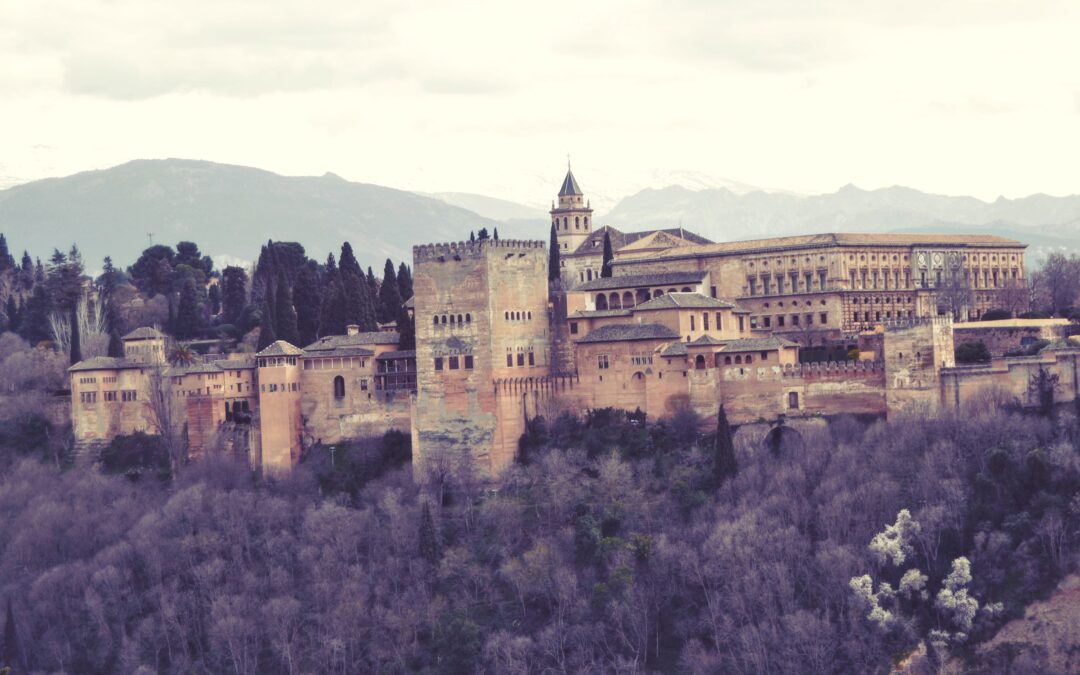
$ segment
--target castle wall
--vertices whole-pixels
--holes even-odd
[[[71,373],[71,408],[73,431],[76,444],[83,445],[108,442],[118,435],[128,435],[136,432],[155,433],[154,418],[149,407],[149,382],[145,369],[130,368],[113,370],[79,371]],[[134,400],[125,400],[124,392],[134,392]],[[115,400],[107,400],[107,391],[110,396],[115,396]],[[93,402],[89,400],[89,394],[93,394]]]
[[[283,365],[259,367],[258,377],[260,390],[258,418],[260,430],[258,440],[260,444],[259,463],[264,470],[275,471],[288,471],[299,461],[301,449],[302,431],[300,416],[300,370],[296,363],[296,357],[276,357]],[[287,363],[286,358],[291,359],[292,363]]]
[[[338,443],[347,439],[381,435],[391,429],[409,431],[411,424],[412,394],[407,390],[377,390],[375,383],[375,358],[371,357],[353,358],[363,362],[362,366],[351,363],[346,367],[316,370],[308,368],[301,370],[301,391],[300,408],[302,416],[304,437],[309,442]],[[344,396],[336,397],[334,389],[334,379],[339,376],[345,380]]]
[[[963,323],[953,324],[955,346],[967,343],[983,342],[993,356],[1002,356],[1008,352],[1019,350],[1025,341],[1052,340],[1064,337],[1066,328],[1070,323],[1065,319],[1027,320],[1015,319],[1010,320]]]
[[[902,412],[921,413],[937,409],[942,403],[942,393],[939,375],[940,369],[955,366],[951,319],[943,316],[889,324],[885,326],[881,346],[885,367],[885,380],[887,407],[890,412]]]
[[[760,419],[772,420],[781,415],[807,415],[843,412],[880,414],[886,411],[883,364],[875,362],[841,362],[785,365],[752,364],[748,366],[725,366],[720,370],[721,383],[720,393],[729,419],[734,423],[751,422]],[[704,406],[696,406],[695,410],[702,414],[709,412]]]
[[[970,404],[985,402],[1001,403],[1012,399],[1027,407],[1040,406],[1039,381],[1044,377],[1053,391],[1053,401],[1058,402],[1070,402],[1080,397],[1080,349],[1060,352],[1045,352],[1035,357],[996,358],[989,364],[974,366],[960,366],[941,370],[942,404],[948,408],[958,409]]]

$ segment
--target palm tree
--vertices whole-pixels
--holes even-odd
[[[168,359],[170,364],[176,366],[186,366],[194,364],[196,360],[196,353],[188,343],[177,342],[168,353]]]

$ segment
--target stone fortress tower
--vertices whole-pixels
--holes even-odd
[[[480,474],[497,475],[513,461],[521,431],[518,414],[503,415],[500,407],[509,405],[496,383],[510,381],[531,382],[548,376],[551,363],[547,279],[548,252],[543,241],[484,240],[480,241],[415,246],[413,252],[416,340],[417,394],[412,432],[414,460],[422,470],[437,471],[451,467],[468,457]]]
[[[561,253],[571,253],[577,250],[586,240],[592,232],[592,210],[577,182],[568,164],[568,170],[558,194],[558,206],[553,205],[550,214],[556,230],[557,240]]]

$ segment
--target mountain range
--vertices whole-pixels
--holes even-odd
[[[0,190],[0,227],[15,255],[25,249],[45,260],[54,248],[64,249],[77,242],[91,270],[107,255],[126,267],[149,244],[192,240],[218,261],[252,261],[267,239],[300,241],[312,258],[323,259],[348,239],[362,264],[380,267],[383,259],[410,260],[413,244],[467,239],[470,231],[499,228],[501,237],[548,239],[548,217],[544,208],[484,195],[464,193],[418,193],[377,185],[352,182],[330,173],[317,177],[289,177],[254,168],[185,159],[135,160],[112,168],[35,181]],[[690,184],[644,189],[617,200],[606,213],[599,209],[595,221],[627,231],[681,226],[713,240],[724,241],[817,232],[973,232],[997,234],[1029,242],[1030,265],[1053,250],[1080,251],[1080,195],[1057,197],[1042,195],[992,201],[930,194],[899,186],[867,191],[848,184],[834,193],[804,196],[782,191],[764,191],[734,183],[711,187],[697,179]]]

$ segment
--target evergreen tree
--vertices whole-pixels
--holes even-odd
[[[51,298],[48,293],[44,284],[36,284],[30,297],[25,306],[21,316],[20,325],[20,335],[32,344],[36,344],[51,339],[51,328],[49,320],[49,316],[54,309]]]
[[[499,240],[499,236],[497,227],[496,227],[494,228],[493,229],[493,240],[497,241]]]
[[[34,282],[34,269],[33,262],[25,249],[21,261],[21,267],[19,276],[19,280],[21,288],[26,291],[30,290]]]
[[[470,231],[470,243],[475,243],[476,239],[475,233],[474,231]]]
[[[221,294],[222,314],[222,322],[228,324],[236,324],[247,302],[247,287],[248,279],[246,271],[242,267],[230,266],[224,269],[222,273],[221,285],[223,286]]]
[[[174,290],[172,286],[172,270],[176,252],[169,246],[161,245],[154,245],[144,250],[135,263],[127,269],[133,284],[143,293],[151,297],[161,294],[166,294]]]
[[[180,293],[173,333],[179,339],[189,339],[197,335],[201,329],[201,316],[199,298],[194,278],[188,276],[185,280]]]
[[[424,561],[433,566],[439,563],[441,556],[438,534],[428,503],[425,501],[422,507],[418,536],[419,554]]]
[[[69,314],[70,328],[70,349],[69,353],[70,359],[70,364],[74,365],[82,361],[81,346],[81,340],[79,324],[76,308],[72,307]]]
[[[398,266],[397,277],[399,289],[399,294],[403,301],[406,301],[413,297],[413,283],[410,268],[403,262]]]
[[[342,274],[354,274],[359,278],[363,278],[363,271],[353,252],[350,242],[343,242],[340,257],[338,261],[338,267]]]
[[[299,345],[301,341],[298,330],[297,319],[297,314],[293,305],[292,289],[283,271],[279,277],[275,295],[277,303],[275,333],[278,339],[283,340],[295,346]]]
[[[399,309],[396,321],[397,325],[397,329],[400,337],[399,342],[399,350],[411,350],[415,349],[415,321],[403,304]]]
[[[2,272],[15,267],[15,261],[12,255],[10,254],[6,238],[3,233],[0,233],[0,272]]]
[[[220,283],[218,284],[214,284],[209,287],[208,294],[208,298],[210,305],[210,312],[212,316],[217,316],[221,311],[221,295],[219,287]]]
[[[14,294],[8,296],[5,307],[5,312],[8,321],[7,330],[18,333],[20,324],[20,315]]]
[[[319,283],[315,264],[311,263],[300,270],[296,278],[293,293],[293,303],[297,319],[298,335],[301,342],[296,346],[305,346],[314,342],[319,337],[320,315],[322,306],[323,296]]]
[[[378,322],[385,323],[396,320],[403,302],[400,292],[393,262],[388,258],[385,263],[383,280],[379,288]]]
[[[550,232],[549,255],[549,281],[557,281],[560,277],[560,253],[555,224],[553,222]]]
[[[487,240],[490,236],[486,227],[480,229],[478,233],[477,240],[480,241]]]
[[[726,480],[733,478],[738,474],[738,463],[735,454],[732,432],[723,404],[720,404],[718,416],[718,423],[714,447],[714,477],[717,488],[721,486]]]
[[[271,314],[265,305],[261,308],[260,331],[257,347],[258,352],[262,350],[277,340],[275,333]]]
[[[363,320],[368,312],[364,306],[368,296],[366,283],[363,277],[339,269],[342,280],[342,285],[344,296],[344,322],[346,326],[353,325],[363,326]]]
[[[123,342],[119,330],[115,327],[110,331],[107,355],[111,357],[122,358],[124,354]]]
[[[346,318],[346,300],[342,277],[332,252],[328,257],[322,273],[322,306],[319,323],[319,336],[345,334]]]
[[[33,277],[33,285],[43,285],[46,280],[46,276],[45,269],[39,257],[35,262]]]
[[[613,272],[611,264],[614,258],[609,231],[605,231],[603,243],[603,253],[601,277],[606,278],[611,277]]]

